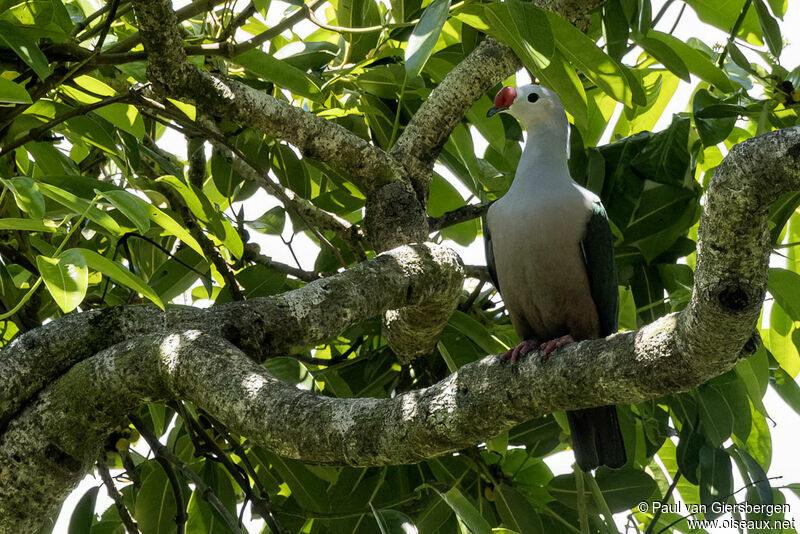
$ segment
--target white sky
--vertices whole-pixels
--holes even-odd
[[[774,485],[800,481],[800,464],[797,460],[796,444],[800,441],[797,416],[770,387],[763,401],[775,425],[771,428],[773,449],[772,462],[768,476],[783,476],[783,481],[773,481]],[[790,1],[786,15],[780,24],[786,45],[781,56],[783,66],[790,71],[800,63],[800,2]],[[709,45],[725,43],[728,35],[699,21],[691,8],[687,8],[673,35],[683,40],[697,36]],[[91,487],[102,484],[90,474],[64,502],[59,520],[53,532],[59,534],[66,533],[71,513],[81,496]],[[679,87],[654,130],[659,131],[670,123],[672,114],[686,109],[697,79],[693,76],[691,85],[681,81]],[[289,251],[277,237],[267,237],[253,231],[250,236],[261,245],[263,253],[280,262],[296,265]],[[319,248],[302,233],[294,236],[293,245],[302,269],[311,270]],[[252,221],[279,202],[260,190],[256,195],[244,203],[245,218]],[[448,241],[449,245],[460,254],[467,264],[485,264],[482,240],[478,240],[466,248]],[[570,450],[547,457],[546,461],[555,474],[569,473],[574,460]],[[173,153],[185,160],[185,142],[181,136],[173,131],[168,131],[161,142]],[[792,510],[785,517],[800,519],[800,499],[790,491],[783,491]],[[670,28],[683,2],[674,2],[658,27],[663,30]],[[282,18],[282,12],[289,5],[277,0],[273,0],[268,24]],[[112,503],[104,488],[98,494],[96,512],[101,513]],[[295,28],[299,35],[307,35],[317,28],[306,20]],[[249,532],[260,532],[263,520],[245,522]],[[476,154],[481,155],[486,145],[484,140],[475,136]],[[615,521],[623,532],[627,514],[616,514]],[[450,180],[465,199],[470,195],[457,180]],[[782,267],[786,265],[783,258],[774,255],[772,265]],[[657,13],[665,0],[653,0],[653,14]],[[734,465],[735,490],[743,485]],[[761,61],[755,53],[743,50],[751,61]],[[292,233],[288,220],[284,238],[288,239]],[[172,0],[176,7],[186,4],[186,0]],[[447,177],[448,171],[437,165],[437,171]],[[711,533],[720,534],[735,531],[720,529]],[[518,83],[524,82],[518,77]]]

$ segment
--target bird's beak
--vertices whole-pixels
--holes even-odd
[[[487,113],[487,118],[493,116],[498,113],[502,112],[509,109],[509,107],[508,106],[500,107],[494,107],[494,106],[488,110]]]
[[[517,91],[512,87],[503,87],[497,94],[494,99],[494,106],[488,110],[487,117],[491,117],[500,112],[508,110],[515,100],[517,96]]]

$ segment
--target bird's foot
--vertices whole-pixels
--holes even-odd
[[[520,357],[534,350],[539,347],[539,342],[536,340],[524,340],[516,346],[505,353],[501,358],[504,361],[510,361],[512,365],[516,364]]]
[[[566,344],[574,342],[574,338],[570,335],[566,335],[545,342],[540,345],[540,351],[541,357],[543,362],[545,362],[549,356],[549,354],[558,348]]]

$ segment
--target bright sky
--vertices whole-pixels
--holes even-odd
[[[797,444],[800,440],[798,417],[770,387],[763,402],[776,426],[771,427],[773,447],[772,466],[767,474],[771,477],[784,476],[783,481],[774,481],[773,485],[800,481],[800,464],[797,460]],[[796,31],[800,26],[800,2],[790,2],[786,15],[780,24],[784,38],[788,42],[781,57],[783,66],[790,71],[800,64],[800,37]],[[688,7],[673,35],[683,40],[698,36],[709,45],[725,43],[728,35],[699,21]],[[89,488],[103,484],[89,474],[64,503],[59,520],[53,532],[57,534],[67,533],[68,520],[78,500]],[[655,130],[660,130],[669,124],[672,114],[686,110],[696,80],[693,76],[692,84],[681,83]],[[267,237],[252,231],[250,236],[261,245],[263,253],[278,261],[294,265],[294,261],[287,247],[276,237]],[[303,269],[312,270],[318,248],[302,233],[294,236],[293,247]],[[245,218],[252,221],[279,202],[260,191],[244,204]],[[477,240],[471,246],[464,247],[448,242],[462,257],[466,264],[485,264],[482,240]],[[547,458],[546,462],[555,474],[569,473],[573,462],[572,451],[565,451]],[[185,159],[185,141],[176,132],[168,131],[160,142],[180,158]],[[790,491],[784,491],[791,510],[785,517],[800,519],[800,499]],[[669,29],[680,9],[682,2],[673,2],[658,29]],[[288,5],[279,0],[273,0],[269,24],[281,18],[281,14]],[[112,503],[104,488],[98,494],[96,512],[101,513]],[[302,35],[307,35],[317,28],[307,21],[295,29]],[[259,532],[263,525],[262,520],[245,522],[249,532]],[[487,144],[477,136],[474,140],[477,154],[481,155]],[[624,532],[626,514],[616,514],[615,521]],[[774,255],[772,265],[779,267],[785,266],[785,259]],[[735,490],[743,486],[741,478],[734,466]],[[469,196],[457,180],[451,180],[465,199]],[[653,13],[657,13],[665,0],[653,0]],[[751,62],[760,60],[756,54],[745,50]],[[288,239],[292,236],[289,222],[283,238]],[[186,3],[186,0],[173,0],[176,8]],[[525,72],[516,78],[520,84],[525,81]],[[436,170],[447,177],[447,170],[439,166]],[[718,530],[715,534],[733,532]],[[245,520],[251,514],[245,513]]]

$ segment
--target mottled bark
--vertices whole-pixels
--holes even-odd
[[[274,296],[224,304],[207,310],[183,307],[169,307],[165,313],[154,307],[135,306],[111,308],[69,315],[19,337],[4,350],[0,359],[0,432],[24,404],[48,383],[78,362],[104,349],[133,337],[165,331],[199,330],[222,338],[238,347],[254,360],[261,361],[271,356],[284,354],[293,347],[314,345],[337,335],[348,327],[393,308],[423,306],[428,310],[431,300],[442,303],[442,296],[456,297],[460,289],[463,272],[459,257],[449,249],[431,244],[402,247],[356,265],[342,273],[312,282],[300,289]],[[438,332],[428,332],[435,337],[428,344],[435,343]]]
[[[800,188],[800,127],[753,138],[731,151],[713,178],[702,218],[695,291],[687,310],[664,317],[637,331],[567,345],[544,363],[534,354],[512,367],[493,355],[465,366],[435,385],[389,399],[335,399],[297,390],[274,378],[248,356],[246,338],[255,341],[259,349],[281,347],[272,337],[257,334],[266,323],[265,309],[244,308],[250,301],[221,307],[221,312],[178,310],[163,318],[173,331],[154,335],[127,321],[128,331],[142,334],[112,346],[53,374],[48,385],[27,399],[0,437],[0,533],[31,531],[90,468],[106,435],[126,412],[143,401],[176,398],[191,400],[240,433],[282,455],[310,462],[368,466],[415,462],[474,444],[527,419],[555,411],[607,404],[630,404],[690,389],[727,370],[758,348],[755,333],[758,310],[765,295],[768,264],[765,209],[777,195]],[[363,275],[392,296],[381,303],[390,306],[405,298],[419,303],[436,294],[436,284],[447,277],[445,271],[460,268],[452,253],[432,245],[405,248],[364,264],[358,279],[342,274],[339,279],[314,282],[303,296],[292,298],[293,292],[270,300],[269,314],[283,317],[270,323],[282,329],[313,328],[317,320],[332,320],[336,328],[361,319],[375,307],[364,293]],[[81,321],[87,315],[100,332],[99,312],[72,316],[22,336],[0,361],[5,365],[21,362],[20,352],[39,353],[43,368],[57,360],[54,350],[81,350],[49,335],[56,328],[67,337],[69,324],[85,334],[90,331]],[[175,329],[183,320],[203,324],[193,313],[211,317],[221,325],[206,332]],[[321,303],[342,293],[356,299],[333,312],[314,313]],[[398,277],[415,276],[415,282],[403,286]],[[115,325],[125,326],[127,322],[115,316]]]

